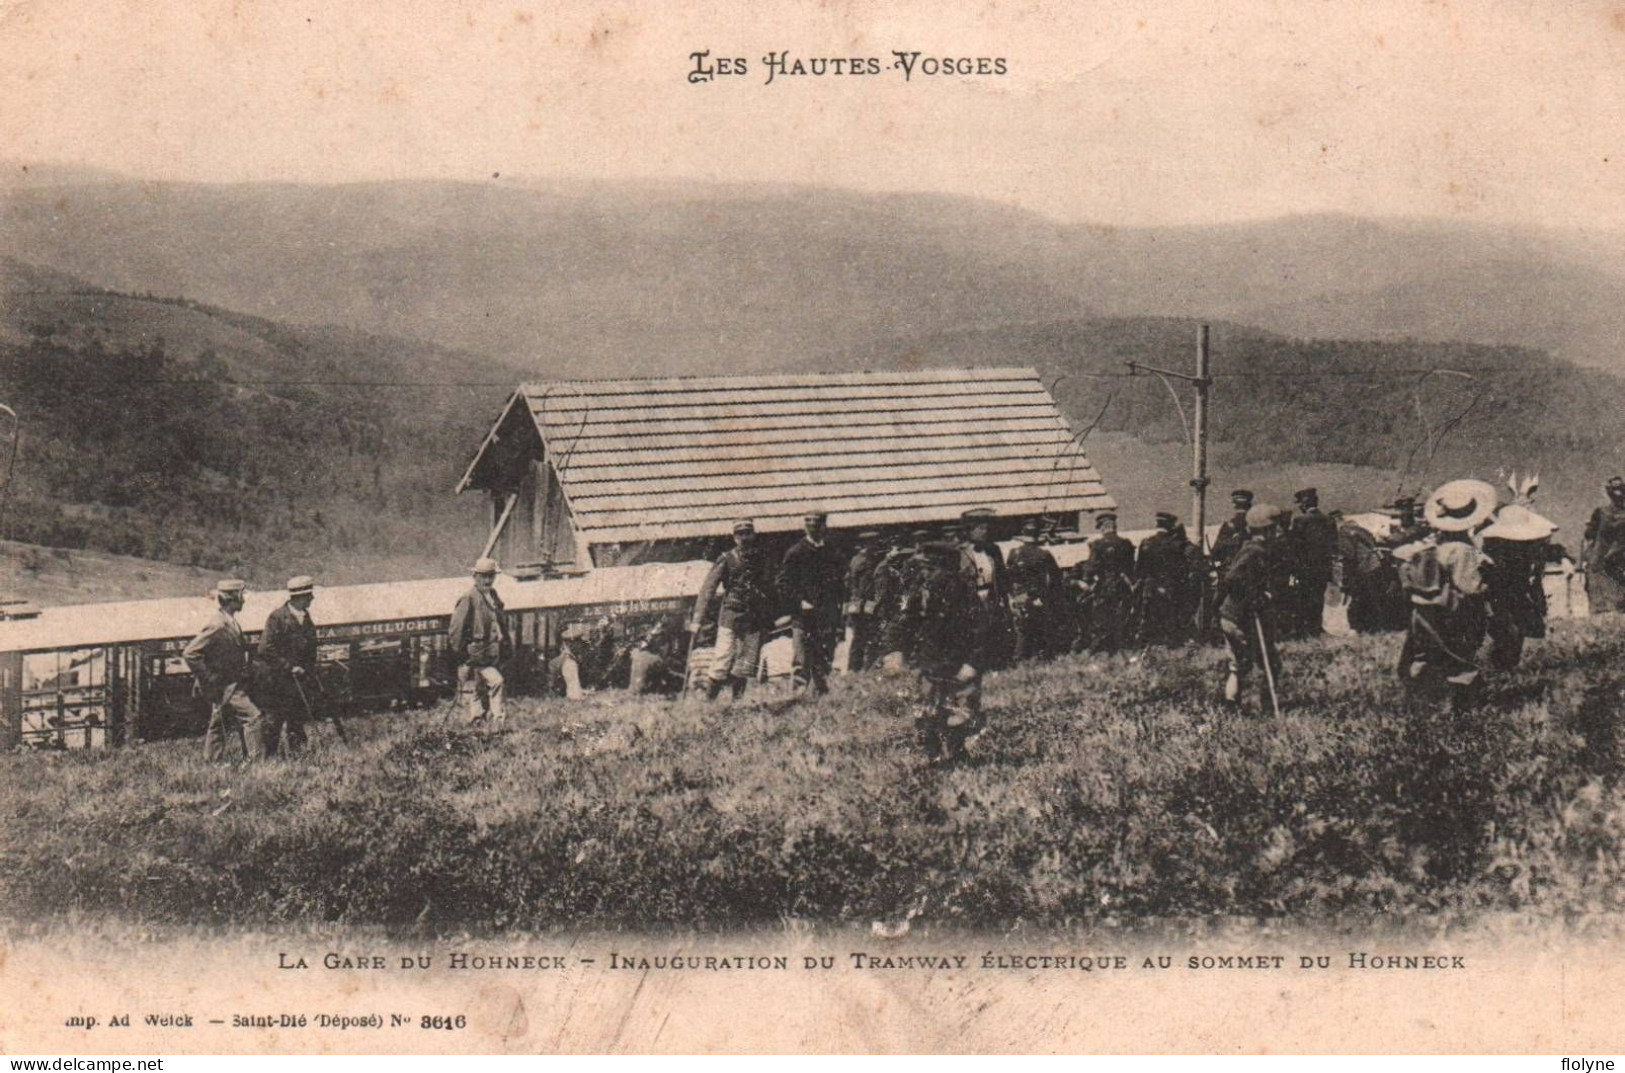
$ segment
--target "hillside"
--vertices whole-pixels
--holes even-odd
[[[911,925],[916,937],[944,929],[1139,928],[1162,920],[1291,919],[1305,926],[1387,921],[1450,934],[1493,913],[1562,922],[1595,936],[1618,926],[1625,893],[1617,699],[1625,681],[1625,625],[1603,620],[1559,621],[1517,672],[1490,681],[1483,706],[1467,717],[1405,705],[1389,672],[1397,637],[1357,637],[1285,645],[1284,718],[1235,715],[1216,706],[1223,655],[1214,649],[1149,652],[1142,660],[1069,658],[992,676],[984,697],[990,728],[974,745],[977,763],[945,771],[923,767],[898,680],[867,674],[840,679],[833,695],[800,705],[754,698],[734,707],[599,695],[582,702],[516,700],[512,728],[490,735],[468,728],[448,708],[351,720],[347,747],[320,726],[309,756],[245,770],[204,764],[196,740],[104,751],[0,756],[0,919],[34,927],[167,924],[259,930],[380,927],[395,935],[464,937],[560,930]]]
[[[451,487],[517,373],[492,361],[344,329],[290,327],[185,300],[111,293],[70,277],[7,261],[6,290],[0,291],[0,390],[24,417],[23,448],[6,516],[6,537],[59,548],[85,548],[219,571],[239,570],[257,584],[276,584],[293,572],[310,572],[330,583],[458,573],[483,534],[483,503],[451,496]],[[459,369],[468,386],[421,380],[423,366]]]
[[[1287,505],[1291,492],[1305,484],[1321,484],[1326,505],[1368,509],[1404,489],[1414,492],[1455,476],[1479,476],[1497,483],[1500,472],[1538,473],[1542,479],[1539,502],[1574,545],[1607,476],[1625,470],[1625,444],[1617,434],[1618,414],[1625,411],[1625,379],[1579,367],[1527,348],[1405,341],[1305,340],[1222,322],[1211,329],[1213,373],[1210,470],[1216,483],[1215,509],[1223,509],[1226,488],[1245,484]],[[1108,484],[1145,525],[1153,509],[1172,509],[1188,515],[1190,460],[1180,415],[1160,379],[1126,375],[1129,359],[1189,373],[1194,365],[1196,321],[1170,318],[1096,318],[935,333],[914,339],[880,341],[820,360],[819,369],[863,368],[901,364],[962,365],[1030,363],[1038,367],[1077,429],[1101,417],[1097,433],[1119,438],[1089,444]],[[1429,464],[1418,406],[1434,429],[1462,413]],[[1189,419],[1191,391],[1175,384]],[[1426,375],[1429,370],[1463,370],[1473,376]]]
[[[133,557],[66,548],[51,548],[0,540],[0,595],[47,606],[199,595],[208,591],[218,576],[215,572]]]
[[[178,295],[284,322],[341,325],[500,357],[557,375],[713,372],[719,360],[750,370],[897,336],[1084,317],[1174,316],[1229,320],[1302,337],[1453,340],[1543,349],[1576,362],[1625,372],[1616,344],[1625,330],[1625,245],[1620,236],[1429,221],[1309,216],[1212,227],[1148,228],[1062,224],[990,201],[929,195],[869,195],[818,188],[643,183],[401,182],[327,186],[276,184],[215,185],[74,179],[71,173],[0,186],[0,253],[123,292]]]

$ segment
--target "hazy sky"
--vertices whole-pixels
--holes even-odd
[[[297,0],[0,0],[0,154],[10,160],[92,164],[144,177],[215,180],[529,176],[799,181],[875,190],[926,190],[994,197],[1065,220],[1128,224],[1173,223],[1323,211],[1460,217],[1567,225],[1625,223],[1625,6],[1581,2],[1117,3],[864,3],[568,4]],[[1005,77],[779,77],[768,86],[762,55],[891,57],[892,50],[1005,59]],[[688,85],[690,51],[746,58],[747,76]]]

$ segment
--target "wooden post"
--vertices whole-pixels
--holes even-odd
[[[1205,560],[1209,550],[1205,533],[1205,500],[1209,479],[1207,473],[1207,449],[1209,390],[1211,384],[1209,340],[1209,325],[1203,324],[1198,327],[1195,380],[1196,400],[1193,435],[1193,511],[1195,530],[1195,543]],[[1206,568],[1204,564],[1201,574],[1203,581],[1197,609],[1197,628],[1199,633],[1205,633],[1210,622],[1209,591],[1206,581]]]
[[[1196,532],[1196,543],[1204,553],[1208,551],[1205,538],[1205,496],[1209,480],[1207,473],[1208,406],[1210,381],[1209,325],[1203,324],[1198,327],[1195,386],[1197,395],[1194,419],[1193,440],[1194,451],[1192,488],[1193,492],[1193,515]]]

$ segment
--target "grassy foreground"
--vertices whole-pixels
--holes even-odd
[[[461,727],[447,709],[354,720],[347,751],[323,728],[307,757],[245,771],[205,766],[198,741],[111,752],[0,757],[0,916],[15,925],[77,919],[259,927],[332,922],[423,934],[568,927],[743,926],[797,919],[832,922],[902,921],[962,926],[1079,925],[1218,915],[1326,920],[1373,913],[1449,923],[1504,909],[1562,921],[1610,922],[1624,910],[1625,791],[1618,785],[1617,716],[1625,691],[1625,622],[1557,622],[1552,639],[1531,645],[1521,670],[1493,681],[1484,707],[1470,716],[1405,709],[1389,670],[1399,637],[1342,638],[1287,647],[1287,714],[1281,720],[1226,714],[1211,701],[1222,673],[1218,651],[1154,652],[1139,660],[1073,658],[996,675],[986,690],[991,729],[978,742],[979,764],[931,772],[918,763],[900,680],[858,675],[816,704],[759,699],[731,707],[604,697],[581,703],[518,701],[509,731],[487,735]]]

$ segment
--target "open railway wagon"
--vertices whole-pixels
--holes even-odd
[[[0,621],[0,747],[88,748],[201,735],[209,712],[180,653],[214,609],[210,598],[197,597],[44,608]],[[506,670],[514,693],[546,689],[547,667],[567,630],[575,638],[584,681],[591,685],[625,684],[627,649],[661,625],[660,635],[679,645],[709,563],[689,562],[598,569],[579,576],[521,580],[502,575],[497,582],[514,651]],[[311,613],[318,627],[319,677],[333,700],[352,710],[410,707],[445,695],[453,686],[445,650],[451,609],[470,583],[467,577],[319,588]],[[285,592],[250,592],[238,621],[255,644],[268,614],[285,599]]]

